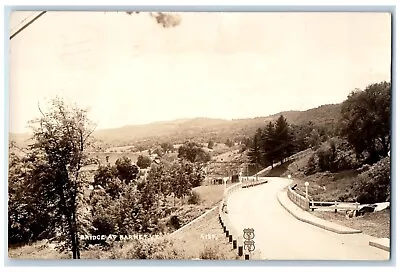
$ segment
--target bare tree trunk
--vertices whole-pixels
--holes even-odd
[[[73,220],[72,224],[73,228],[73,233],[75,241],[75,247],[76,255],[77,259],[80,259],[80,253],[79,242],[79,238],[77,234],[77,229],[76,216],[76,212],[74,209],[72,220]]]
[[[77,254],[76,237],[76,233],[74,232],[73,223],[71,218],[68,218],[68,223],[69,231],[71,242],[71,248],[73,256],[73,259],[77,259]]]

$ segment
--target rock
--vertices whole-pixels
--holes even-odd
[[[347,210],[345,211],[346,215],[345,215],[347,219],[349,219],[353,217],[354,216],[354,212],[351,210]]]
[[[369,204],[371,205],[366,205],[359,209],[359,214],[362,215],[366,213],[369,213],[374,212],[375,209],[377,205],[375,204]]]
[[[376,205],[376,206],[374,210],[374,212],[381,211],[386,209],[390,207],[390,202],[384,202],[382,203],[377,203],[373,204]]]

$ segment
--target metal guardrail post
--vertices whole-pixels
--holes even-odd
[[[335,213],[337,213],[337,202],[336,200],[334,204],[335,206]]]

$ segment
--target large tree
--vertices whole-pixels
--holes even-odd
[[[262,154],[262,130],[259,128],[258,128],[253,138],[252,144],[248,153],[249,158],[251,163],[255,165],[262,165],[262,159],[263,161]]]
[[[128,184],[133,181],[138,177],[139,173],[139,169],[136,165],[132,163],[131,159],[125,156],[122,157],[116,160],[115,164],[116,172],[117,177],[126,184]]]
[[[66,244],[72,251],[73,259],[80,258],[79,242],[78,231],[79,233],[78,211],[78,207],[82,198],[82,186],[85,180],[81,168],[85,165],[87,158],[86,150],[90,143],[90,137],[94,129],[92,125],[88,119],[86,110],[81,109],[76,106],[69,106],[61,98],[55,98],[50,105],[49,111],[45,114],[39,109],[42,114],[40,118],[31,122],[34,131],[33,138],[34,142],[30,147],[30,156],[33,164],[32,171],[32,184],[37,184],[41,189],[42,194],[41,200],[49,204],[48,210],[52,215],[51,219],[56,227],[60,229],[66,240]]]
[[[196,162],[203,163],[210,161],[211,157],[209,153],[202,149],[202,147],[198,144],[194,142],[186,142],[178,148],[178,158],[185,159],[192,163]]]
[[[142,169],[147,168],[151,165],[152,161],[150,157],[145,155],[139,155],[139,156],[137,160],[137,166],[141,168]]]
[[[277,159],[283,163],[283,159],[289,156],[290,156],[293,151],[294,148],[293,143],[293,135],[287,122],[283,115],[281,115],[277,120],[275,124],[275,129],[274,138],[276,145],[274,151],[275,154]]]
[[[276,158],[276,154],[275,147],[276,149],[275,131],[275,127],[274,123],[270,122],[269,122],[267,126],[263,132],[262,139],[262,152],[263,160],[265,164],[269,164],[273,169],[273,165]]]
[[[166,142],[164,142],[160,145],[164,153],[165,154],[169,152],[173,152],[174,151],[174,147],[172,143]]]
[[[47,191],[46,186],[50,180],[50,176],[44,175],[40,178],[40,167],[33,164],[29,157],[24,157],[24,154],[18,155],[15,152],[11,146],[9,152],[8,185],[8,241],[10,245],[20,243],[33,242],[40,239],[53,237],[55,228],[51,216],[51,207],[47,202],[53,201],[44,194]]]
[[[348,141],[354,148],[357,153],[360,157],[365,150],[368,154],[367,162],[372,163],[378,161],[380,156],[386,157],[390,148],[391,128],[391,82],[384,82],[372,84],[366,87],[365,91],[353,91],[343,103],[341,111],[341,131]]]

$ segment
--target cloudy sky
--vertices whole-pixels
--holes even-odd
[[[342,102],[354,88],[364,88],[371,83],[390,79],[391,47],[390,14],[380,13],[181,13],[181,24],[174,28],[165,29],[146,13],[130,16],[124,13],[84,12],[48,12],[10,41],[10,132],[26,132],[26,122],[38,115],[38,101],[44,109],[46,100],[58,95],[83,107],[90,107],[90,118],[98,124],[98,128],[106,128],[191,117],[238,118],[264,116],[285,110],[304,110],[325,104]],[[10,29],[12,33],[36,14],[32,12],[19,12],[11,14]]]

